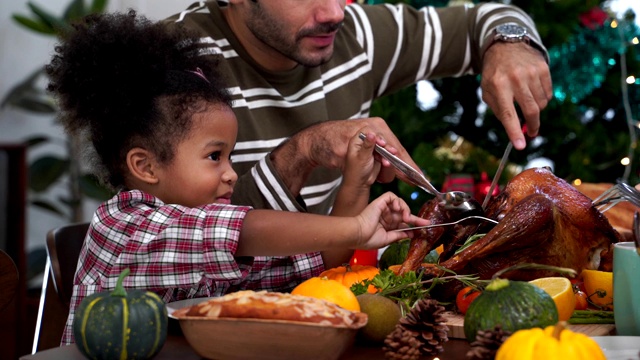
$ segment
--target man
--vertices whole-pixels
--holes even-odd
[[[233,162],[240,177],[233,203],[293,211],[329,212],[340,178],[349,139],[365,125],[380,135],[379,142],[414,166],[416,165],[381,118],[368,118],[372,100],[422,80],[482,72],[483,98],[501,121],[516,149],[524,149],[525,141],[513,102],[518,103],[525,117],[529,136],[538,134],[540,112],[553,97],[547,55],[531,19],[518,8],[493,3],[471,6],[414,9],[405,5],[345,5],[345,0],[227,0],[195,3],[183,12],[165,20],[198,29],[203,33],[201,55],[219,57],[234,99],[234,110],[239,122],[239,133]],[[392,181],[394,173],[385,160],[377,180],[384,182]]]

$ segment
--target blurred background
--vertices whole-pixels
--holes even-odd
[[[65,20],[65,15],[91,11],[91,3],[109,11],[134,9],[152,19],[160,19],[180,11],[194,1],[188,0],[112,0],[88,1],[66,0],[29,1],[13,0],[0,3],[0,249],[9,249],[18,264],[28,295],[20,300],[25,304],[27,324],[18,329],[3,326],[7,312],[0,311],[0,327],[22,338],[16,350],[7,357],[31,352],[32,310],[36,309],[46,256],[44,244],[47,231],[67,223],[88,221],[99,202],[110,195],[97,185],[84,170],[80,154],[55,122],[56,106],[44,91],[46,79],[40,70],[50,59],[56,36],[46,25]],[[519,6],[532,16],[549,52],[554,88],[554,99],[542,115],[540,136],[531,140],[525,151],[511,151],[509,163],[500,180],[501,186],[525,167],[550,166],[556,175],[572,183],[589,182],[614,182],[619,179],[635,184],[639,182],[637,136],[640,113],[640,54],[638,50],[640,1],[636,0],[513,0],[512,4]],[[481,101],[478,76],[466,76],[459,79],[446,79],[422,83],[374,102],[372,115],[384,117],[416,161],[436,185],[444,189],[463,189],[483,199],[507,142],[502,126]],[[390,190],[402,195],[416,211],[428,197],[403,183],[376,185],[374,193]],[[447,6],[465,3],[461,1],[435,0],[404,0],[417,7],[426,5]],[[391,0],[359,0],[368,3],[400,2]]]

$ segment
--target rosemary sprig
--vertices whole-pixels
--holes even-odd
[[[429,297],[430,291],[437,285],[453,280],[460,281],[466,285],[477,286],[475,282],[479,279],[472,275],[459,275],[450,270],[438,265],[434,265],[440,270],[441,276],[427,279],[423,279],[423,272],[410,271],[402,275],[397,275],[391,270],[387,269],[383,270],[372,279],[368,279],[362,282],[352,285],[351,290],[357,295],[364,294],[367,290],[368,286],[372,285],[378,289],[378,295],[387,297],[401,304],[403,315],[411,309],[417,301]]]

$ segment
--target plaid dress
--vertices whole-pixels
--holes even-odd
[[[126,268],[130,268],[130,275],[125,278],[123,284],[126,289],[144,289],[155,292],[166,302],[170,302],[189,298],[219,296],[242,289],[280,291],[289,291],[303,280],[320,274],[325,269],[319,252],[285,257],[235,257],[241,227],[245,216],[251,207],[220,204],[210,204],[195,208],[165,203],[150,195],[138,190],[121,192],[101,205],[95,212],[81,252],[76,272],[69,314],[61,344],[73,343],[73,321],[75,311],[85,297],[94,293],[114,290],[119,274]]]

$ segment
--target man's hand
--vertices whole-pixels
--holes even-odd
[[[383,119],[379,118],[364,118],[366,119],[343,120],[323,122],[300,131],[273,151],[271,155],[273,163],[281,177],[292,193],[297,195],[304,184],[312,169],[319,166],[336,169],[344,169],[349,141],[360,132],[376,134],[377,143],[398,156],[414,168],[419,169]],[[378,182],[387,183],[393,180],[396,175],[395,170],[387,160],[379,158],[382,166],[377,178]]]
[[[517,102],[525,118],[529,136],[534,137],[538,135],[540,124],[540,113],[547,105],[553,95],[552,84],[549,67],[540,51],[525,43],[505,43],[499,42],[492,45],[484,55],[481,84],[483,95],[483,99],[494,112],[503,125],[509,137],[515,148],[520,150],[525,148],[526,144],[521,125],[513,102]]]

